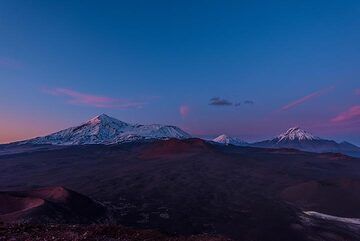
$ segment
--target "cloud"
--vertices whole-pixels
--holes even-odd
[[[360,95],[360,88],[358,89],[356,89],[355,92],[356,95]]]
[[[221,99],[220,97],[214,97],[210,99],[209,105],[222,106],[229,106],[233,105],[233,103],[225,99]]]
[[[229,101],[229,100],[218,97],[214,97],[210,99],[209,105],[222,106],[233,106],[238,107],[242,105],[242,104],[249,105],[253,105],[255,101],[249,100],[235,102]]]
[[[145,103],[131,101],[126,99],[108,97],[79,92],[71,89],[63,88],[55,88],[53,89],[44,89],[43,92],[56,96],[63,96],[68,98],[68,103],[81,105],[85,105],[95,107],[101,108],[122,109],[138,108],[142,107]]]
[[[351,107],[347,110],[341,113],[332,119],[331,121],[337,123],[350,121],[355,120],[360,120],[360,105],[356,105]]]
[[[246,100],[245,99],[244,104],[251,105],[255,104],[254,103],[254,101],[250,100]]]
[[[181,105],[179,109],[179,112],[182,117],[184,117],[188,116],[188,115],[190,111],[190,110],[189,106],[183,105]]]
[[[300,105],[310,100],[320,96],[326,93],[335,87],[333,86],[330,87],[326,88],[312,93],[294,101],[287,104],[280,109],[283,110],[283,111],[291,109]]]

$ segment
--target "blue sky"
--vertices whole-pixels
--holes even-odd
[[[348,140],[360,144],[360,66],[360,1],[135,1],[0,1],[0,113],[0,143],[44,134],[77,124],[100,113],[106,113],[127,122],[174,124],[198,136],[211,136],[224,133],[250,140],[256,140],[273,136],[296,124],[318,135],[343,140]],[[211,104],[211,98],[228,101]]]

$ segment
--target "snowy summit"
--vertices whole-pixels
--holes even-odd
[[[192,136],[175,126],[170,126],[157,124],[147,125],[132,124],[126,123],[112,117],[102,114],[91,119],[81,125],[69,128],[49,135],[28,140],[22,142],[20,143],[39,144],[68,145],[97,144],[110,144],[134,141],[144,139],[166,139],[173,138],[184,139],[189,138]]]
[[[248,144],[248,143],[238,138],[234,137],[230,137],[224,134],[221,135],[213,139],[212,141],[215,142],[226,145],[230,145],[243,146]]]
[[[292,127],[285,132],[281,134],[277,137],[274,139],[277,139],[278,142],[288,141],[292,141],[296,140],[300,141],[311,140],[318,140],[321,138],[316,137],[309,133],[303,130],[298,127]]]

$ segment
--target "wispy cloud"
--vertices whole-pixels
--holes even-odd
[[[225,99],[223,99],[219,97],[214,97],[210,99],[209,105],[220,106],[230,106],[234,104],[232,102]]]
[[[346,122],[356,120],[360,120],[360,105],[356,105],[349,108],[349,109],[341,113],[332,119],[331,121],[335,123]]]
[[[184,117],[188,116],[188,115],[190,111],[190,107],[186,105],[181,105],[179,109],[179,112],[182,117]]]
[[[55,96],[62,96],[67,97],[67,102],[73,104],[84,105],[101,108],[123,109],[138,108],[142,107],[145,103],[132,101],[127,99],[107,97],[108,96],[103,96],[91,94],[81,92],[66,88],[55,88],[51,89],[43,89],[44,92]]]
[[[322,95],[328,92],[334,88],[334,86],[330,86],[330,87],[314,92],[307,95],[301,98],[291,102],[285,105],[280,109],[283,110],[283,111],[291,109],[300,105],[304,103]]]

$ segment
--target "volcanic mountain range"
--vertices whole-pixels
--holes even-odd
[[[248,143],[223,135],[212,141],[195,138],[175,126],[129,124],[104,115],[100,115],[80,125],[46,136],[0,146],[0,190],[7,190],[0,193],[0,221],[8,223],[55,224],[101,224],[112,223],[124,225],[139,229],[150,229],[173,235],[215,234],[236,240],[254,241],[317,241],[360,240],[359,222],[360,212],[360,188],[359,159],[338,153],[321,153],[305,152],[297,149],[309,149],[314,152],[343,151],[345,147],[357,149],[350,144],[338,143],[318,138],[298,128],[292,128],[272,140],[255,143]]]
[[[150,125],[132,124],[127,123],[103,114],[93,118],[78,126],[73,127],[45,136],[14,143],[18,145],[23,144],[37,145],[41,144],[62,145],[108,144],[126,143],[127,142],[156,140],[161,139],[169,139],[173,138],[180,139],[185,139],[193,137],[181,129],[175,126],[155,124]],[[249,143],[238,138],[229,136],[223,134],[212,140],[213,143],[228,145],[245,146],[268,148],[291,148],[305,151],[316,152],[333,152],[346,154],[356,156],[360,156],[360,147],[347,142],[338,143],[332,140],[328,140],[317,137],[297,127],[293,127],[276,137],[272,139],[253,143]]]
[[[332,140],[328,140],[317,137],[303,130],[298,127],[292,127],[285,132],[276,137],[272,139],[253,143],[249,143],[240,139],[223,135],[221,135],[212,140],[212,141],[217,143],[226,145],[247,146],[266,148],[288,148],[320,153],[325,152],[330,152],[341,153],[354,156],[360,156],[360,147],[359,147],[348,142],[344,142],[338,143]]]

